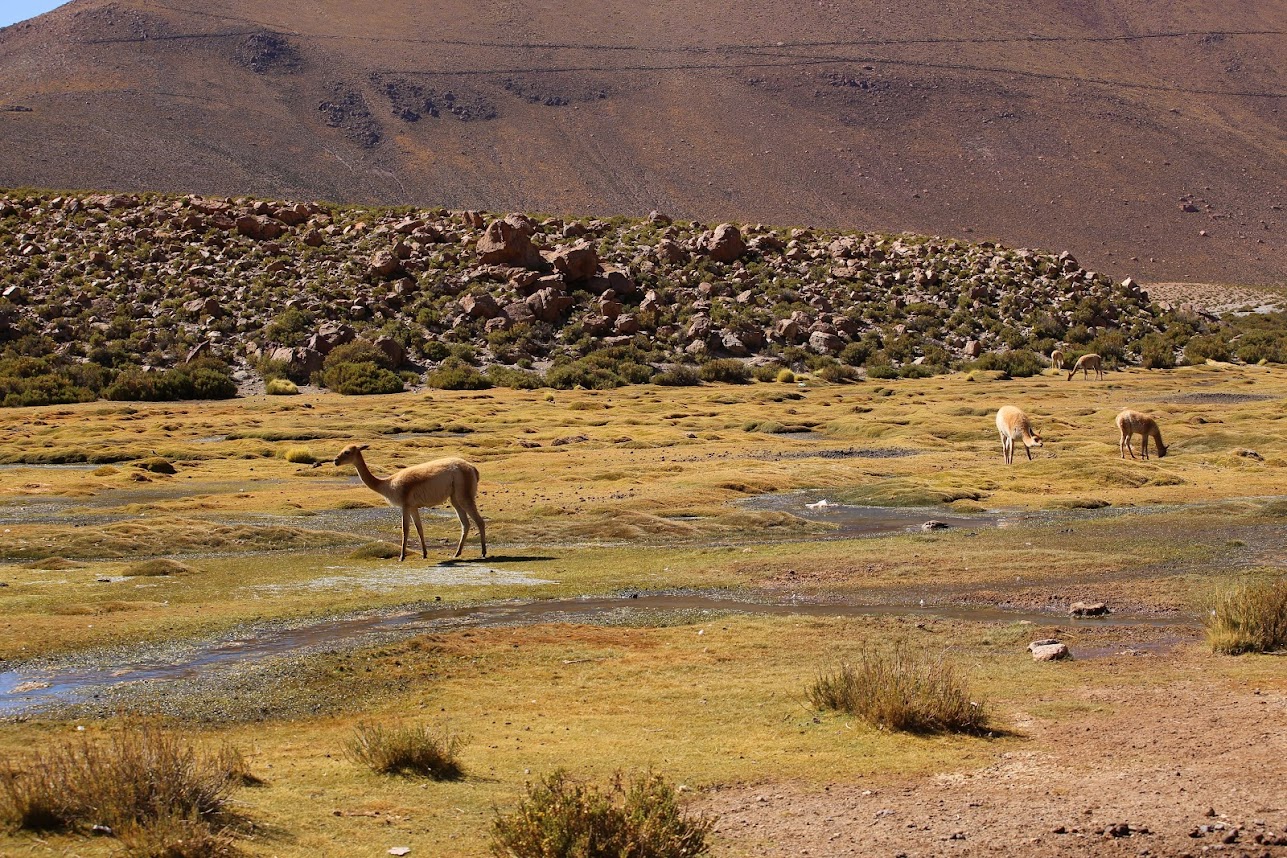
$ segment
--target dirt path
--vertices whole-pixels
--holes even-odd
[[[717,855],[802,856],[1088,856],[1111,855],[1173,856],[1210,854],[1287,857],[1287,688],[1234,687],[1219,678],[1208,682],[1196,678],[1162,687],[1101,687],[1084,689],[1077,698],[1088,710],[1050,720],[1022,717],[1011,723],[1027,740],[1021,750],[1001,753],[995,763],[979,771],[830,785],[821,791],[771,784],[720,791],[702,807],[720,816]]]

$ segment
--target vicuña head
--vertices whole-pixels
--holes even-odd
[[[486,557],[486,527],[476,503],[480,474],[473,465],[460,458],[443,458],[401,469],[388,478],[377,477],[369,469],[361,453],[370,445],[349,444],[334,459],[335,466],[350,464],[356,465],[359,476],[365,485],[402,510],[402,537],[400,561],[405,559],[410,522],[414,522],[422,547],[422,557],[428,557],[419,508],[436,506],[444,501],[449,501],[457,513],[461,526],[461,534],[454,557],[459,557],[469,530],[469,521],[473,520],[479,531],[482,557]]]
[[[369,445],[350,444],[343,449],[336,457],[333,465],[338,466],[355,463],[362,458],[360,452],[369,448]]]

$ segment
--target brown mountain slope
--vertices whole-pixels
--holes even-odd
[[[321,0],[171,2],[79,0],[36,20],[0,32],[0,185],[163,190],[589,214],[640,214],[657,207],[677,216],[948,234],[1074,251],[1085,264],[1151,279],[1271,283],[1287,280],[1284,246],[1287,139],[1282,113],[1287,55],[1287,6],[1275,0],[1225,4],[1131,0],[984,0],[970,4],[748,1],[736,6],[691,0],[648,4],[611,0],[550,4]]]

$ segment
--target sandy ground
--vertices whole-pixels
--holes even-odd
[[[977,771],[830,785],[820,791],[771,784],[722,790],[701,804],[705,811],[719,815],[720,855],[801,856],[1039,856],[1088,855],[1195,856],[1207,854],[1287,857],[1287,694],[1282,689],[1236,688],[1196,679],[1163,687],[1084,688],[1076,697],[1090,709],[1052,721],[1019,715],[1011,724],[1025,740],[1023,749],[1000,752],[995,762]]]

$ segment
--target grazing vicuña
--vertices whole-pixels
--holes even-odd
[[[1031,448],[1043,446],[1042,438],[1034,432],[1029,418],[1023,411],[1014,406],[1007,405],[999,409],[996,416],[996,425],[1000,434],[1006,464],[1011,464],[1013,460],[1014,444],[1016,440],[1022,440],[1028,459],[1032,459]]]
[[[1082,370],[1084,378],[1088,378],[1088,374],[1090,370],[1094,370],[1097,374],[1097,379],[1103,379],[1102,358],[1097,354],[1090,353],[1080,356],[1069,373],[1068,380],[1072,380],[1078,370]]]
[[[1116,424],[1120,432],[1119,446],[1122,459],[1129,452],[1132,459],[1136,458],[1130,442],[1134,433],[1142,436],[1141,451],[1143,459],[1149,459],[1149,439],[1153,438],[1159,459],[1167,454],[1167,446],[1163,443],[1161,433],[1154,418],[1137,411],[1128,409],[1120,412],[1116,418]]]

